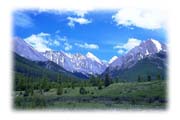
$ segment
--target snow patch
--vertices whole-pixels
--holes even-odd
[[[63,50],[63,52],[67,57],[72,58],[73,58],[73,55],[70,53],[65,53]]]
[[[115,61],[118,57],[117,56],[113,56],[109,61],[109,65],[110,64]]]
[[[149,53],[147,49],[146,50],[146,51],[145,55],[149,55]]]
[[[56,64],[58,64],[58,58],[56,61]],[[52,60],[51,59],[51,61],[52,61]]]
[[[158,51],[158,52],[162,50],[162,47],[160,43],[159,42],[159,41],[152,39],[151,40],[155,45]]]
[[[91,53],[89,51],[86,55],[86,57],[90,58],[90,59],[99,63],[102,64],[101,60]]]

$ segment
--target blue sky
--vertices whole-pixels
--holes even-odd
[[[87,52],[91,52],[95,55],[102,60],[108,61],[114,56],[121,56],[134,47],[140,44],[140,42],[153,38],[161,42],[166,43],[167,37],[165,20],[166,16],[162,13],[157,11],[146,10],[142,9],[129,9],[124,8],[117,10],[100,10],[82,11],[76,10],[72,11],[52,10],[27,10],[15,11],[13,14],[13,25],[14,23],[13,32],[13,36],[20,37],[28,43],[37,50],[41,52],[48,50],[59,51],[61,50],[70,53],[81,53],[85,55]]]

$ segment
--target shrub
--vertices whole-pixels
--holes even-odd
[[[99,84],[98,89],[101,90],[102,88],[101,84],[100,86]]]
[[[19,95],[22,95],[23,93],[24,92],[20,91]]]
[[[149,81],[151,81],[151,76],[149,74],[147,77],[148,82]]]
[[[14,103],[15,107],[20,107],[22,104],[22,97],[18,97],[20,96],[16,97]]]
[[[72,89],[76,88],[75,87],[73,83],[72,85]]]
[[[64,92],[66,95],[67,91],[67,90],[65,90]]]
[[[139,74],[138,77],[138,82],[142,82],[141,76]]]
[[[57,89],[57,95],[62,95],[63,91],[63,88],[59,85]]]
[[[49,88],[45,88],[44,91],[44,92],[48,92],[50,89]]]
[[[44,97],[40,95],[41,96],[35,96],[37,95],[33,96],[31,101],[32,103],[32,107],[34,107],[41,108],[46,106],[47,104],[47,103]]]
[[[85,88],[81,87],[79,91],[81,95],[82,94],[86,94],[86,92]]]
[[[31,87],[30,91],[30,95],[33,96],[34,95],[34,91]]]
[[[24,97],[30,96],[29,95],[29,91],[26,89],[24,93]]]

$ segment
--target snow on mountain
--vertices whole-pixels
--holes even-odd
[[[91,53],[89,51],[85,56],[79,53],[74,54],[66,53],[62,51],[56,52],[58,51],[47,51],[42,54],[51,61],[55,62],[56,63],[61,66],[68,71],[75,72],[80,72],[84,74],[100,74],[105,70],[107,66],[100,61],[99,58],[98,58]]]
[[[117,56],[113,56],[109,61],[108,63],[110,64],[115,61],[118,57]]]
[[[90,59],[95,61],[101,64],[102,64],[101,60],[91,53],[89,51],[86,55],[86,57],[90,58]]]
[[[73,72],[78,72],[82,73],[86,75],[91,74],[102,74],[108,66],[111,69],[115,68],[120,69],[124,69],[128,68],[128,69],[135,65],[139,60],[143,59],[147,56],[154,55],[152,54],[158,53],[161,51],[166,51],[166,45],[159,42],[159,41],[152,39],[145,41],[144,41],[138,46],[132,49],[126,54],[122,56],[118,57],[117,56],[113,56],[108,63],[102,61],[94,55],[93,54],[89,52],[85,55],[83,55],[79,53],[74,54],[68,53],[63,52],[65,51],[48,51],[41,53],[40,53],[34,49],[23,40],[19,38],[14,38],[14,46],[13,51],[17,53],[19,55],[33,61],[46,61],[50,60],[59,65],[68,71]]]
[[[19,38],[16,37],[13,39],[14,45],[13,51],[19,55],[33,61],[47,61],[48,59],[46,58],[40,53],[34,49],[28,44],[23,40]]]
[[[158,51],[158,52],[162,50],[161,43],[153,39],[150,40],[155,44],[155,45]]]
[[[112,69],[114,68],[119,69],[123,69],[130,68],[135,65],[138,61],[146,57],[147,56],[152,55],[161,51],[166,51],[166,47],[165,44],[163,44],[156,40],[152,39],[146,41],[144,41],[138,46],[137,46],[129,51],[128,53],[124,55],[119,57],[113,62],[109,65],[109,68]]]

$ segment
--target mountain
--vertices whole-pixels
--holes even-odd
[[[28,44],[23,40],[19,38],[16,37],[13,39],[14,45],[13,51],[19,55],[30,60],[35,61],[48,61],[48,59],[46,58],[40,53],[34,49]]]
[[[13,50],[15,54],[15,59],[16,57],[15,61],[20,60],[18,63],[19,64],[24,64],[19,62],[26,62],[31,64],[33,61],[33,64],[39,65],[41,67],[45,69],[47,69],[52,72],[57,72],[61,73],[70,74],[71,76],[75,76],[79,78],[87,79],[87,76],[86,76],[81,73],[72,73],[64,69],[64,68],[53,62],[48,60],[47,58],[43,56],[43,54],[37,51],[29,45],[23,40],[19,38],[14,38],[13,43],[14,41],[14,46]],[[21,56],[22,58],[18,57],[16,56]],[[27,69],[27,73],[32,71],[28,71]],[[23,57],[25,59],[22,59]],[[23,67],[22,69],[24,69]],[[30,61],[32,62],[29,62]]]
[[[132,49],[126,54],[117,58],[115,61],[110,64],[103,74],[109,73],[112,78],[118,77],[122,79],[130,81],[137,80],[137,77],[140,76],[146,76],[149,74],[153,76],[152,78],[156,79],[155,78],[155,74],[157,77],[157,74],[161,74],[162,77],[165,77],[166,63],[167,59],[166,54],[167,49],[165,44],[161,43],[160,42],[153,39],[149,39],[151,40],[144,41],[138,46]]]
[[[52,61],[59,65],[68,71],[70,71],[76,73],[82,73],[86,75],[93,74],[93,75],[97,74],[101,74],[106,69],[106,65],[98,58],[96,56],[89,52],[86,55],[86,56],[79,53],[74,54],[66,53],[62,51],[47,51],[43,53],[44,56],[51,61]]]
[[[99,74],[105,75],[107,72],[113,78],[118,77],[122,79],[128,80],[131,81],[139,76],[144,76],[144,77],[150,74],[153,76],[158,73],[159,75],[160,73],[162,77],[165,77],[166,63],[166,53],[167,49],[165,44],[159,42],[159,41],[152,39],[145,41],[144,41],[138,46],[137,46],[122,56],[119,57],[115,56],[112,57],[109,62],[105,62],[101,61],[98,57],[89,52],[85,55],[83,55],[79,53],[74,54],[68,53],[66,53],[62,51],[48,51],[41,53],[35,50],[23,40],[19,38],[14,38],[14,49],[13,49],[16,54],[21,56],[23,58],[33,62],[35,64],[45,69],[47,69],[51,71],[52,72],[58,72],[63,73],[81,78],[85,78],[86,79],[91,75],[101,75]]]
[[[153,39],[149,39],[151,40],[144,41],[138,46],[137,46],[129,51],[128,53],[124,55],[119,57],[113,62],[109,65],[109,69],[110,68],[114,69],[112,68],[123,69],[130,68],[134,65],[140,60],[144,58],[149,55],[151,55],[157,53],[161,51],[166,51],[166,47],[165,44],[161,43],[160,42]]]

